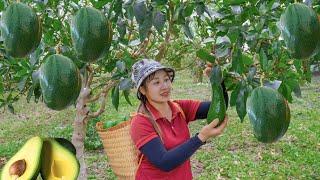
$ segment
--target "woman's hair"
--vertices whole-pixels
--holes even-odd
[[[141,102],[139,106],[138,107],[137,112],[140,113],[141,113],[147,116],[148,118],[148,119],[154,128],[156,132],[162,141],[162,132],[157,123],[155,119],[151,113],[148,109],[145,103]]]
[[[161,130],[158,125],[151,113],[148,109],[146,105],[147,99],[147,97],[140,92],[139,88],[137,93],[137,97],[140,101],[140,105],[138,107],[137,112],[148,116],[149,121],[151,122],[155,130],[159,136],[162,141],[161,133],[162,135]],[[146,88],[147,82],[149,82],[154,79],[154,77],[157,71],[156,71],[152,73],[147,77],[142,82],[140,87],[142,87]],[[163,69],[167,74],[172,82],[173,81],[173,77],[174,76],[170,75],[170,71],[167,71]]]

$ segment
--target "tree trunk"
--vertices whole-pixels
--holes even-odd
[[[89,119],[87,115],[89,111],[87,107],[86,106],[86,102],[90,91],[86,88],[82,88],[80,93],[76,107],[76,115],[75,120],[73,125],[74,127],[72,139],[72,143],[73,143],[76,149],[77,157],[79,161],[80,165],[80,170],[78,178],[78,180],[87,180],[87,167],[85,162],[84,149],[84,144],[86,133],[87,123]]]
[[[83,118],[86,118],[77,111],[77,114],[74,123],[74,129],[72,138],[72,142],[76,148],[77,156],[78,159],[80,164],[80,170],[78,178],[78,180],[86,180],[87,178],[87,167],[85,162],[84,151],[84,142],[86,134],[86,129],[87,121]]]

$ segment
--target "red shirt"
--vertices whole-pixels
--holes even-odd
[[[172,111],[172,118],[171,122],[166,119],[158,110],[149,103],[147,105],[161,130],[162,140],[166,149],[169,150],[181,144],[190,139],[190,134],[188,126],[188,123],[196,119],[195,118],[196,112],[200,104],[200,101],[194,100],[175,100],[176,104],[171,101],[168,102],[170,107]],[[163,171],[155,166],[144,156],[140,165],[137,171],[136,178],[138,180],[155,180],[159,179],[164,180],[176,180],[180,179],[187,180],[192,179],[192,174],[191,169],[190,160],[185,161],[185,162],[171,171],[167,172]],[[146,116],[139,114],[132,118],[131,131],[131,136],[137,148],[139,149],[145,144],[158,136],[152,125]],[[177,105],[179,105],[181,108],[185,116],[185,119],[182,113]]]

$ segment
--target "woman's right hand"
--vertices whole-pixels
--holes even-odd
[[[205,66],[205,69],[203,70],[203,74],[208,77],[210,77],[210,76],[212,69],[212,63],[208,62],[207,63]]]
[[[219,135],[223,133],[223,131],[227,124],[228,120],[228,116],[226,114],[225,117],[222,123],[218,126],[217,126],[219,122],[220,121],[216,120],[212,121],[211,123],[207,125],[202,128],[198,135],[198,137],[202,142],[206,142],[209,138],[218,136]]]

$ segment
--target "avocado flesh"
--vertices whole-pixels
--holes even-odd
[[[25,169],[23,173],[18,179],[36,179],[39,173],[40,164],[41,160],[41,150],[43,145],[43,141],[40,137],[36,136],[29,139],[22,147],[6,164],[2,170],[1,175],[1,180],[12,180],[16,178],[18,176],[14,177],[13,175],[10,175],[10,171],[11,165],[20,160],[24,160],[25,162]]]
[[[47,139],[44,141],[44,145],[42,153],[42,157],[41,175],[44,180],[63,180],[65,179],[70,180],[77,179],[79,172],[79,165],[78,161],[73,153],[53,139]]]

